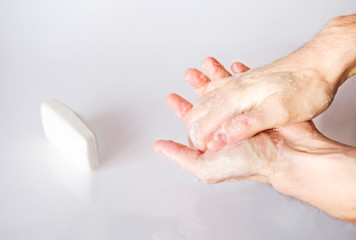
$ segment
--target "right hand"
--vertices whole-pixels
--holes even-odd
[[[291,54],[268,65],[243,73],[239,76],[232,76],[213,58],[206,59],[203,63],[203,69],[207,72],[208,76],[195,69],[188,70],[186,74],[186,80],[190,82],[201,96],[194,104],[193,108],[184,120],[193,144],[200,150],[210,149],[216,151],[220,150],[225,145],[232,145],[250,137],[262,131],[269,129],[309,120],[321,113],[329,106],[339,86],[347,79],[356,74],[356,14],[345,16],[340,16],[330,20],[328,24],[304,46]],[[240,63],[240,72],[246,70]]]
[[[195,147],[202,151],[207,149],[217,151],[226,145],[233,145],[262,131],[312,119],[326,109],[332,101],[338,86],[330,84],[318,71],[297,64],[287,57],[271,64],[242,73],[237,76],[232,76],[215,58],[208,58],[204,60],[203,67],[208,76],[195,69],[188,69],[185,75],[186,80],[192,84],[201,96],[194,104],[192,109],[187,114],[184,120],[187,127],[190,139]],[[233,70],[238,62],[232,65]]]

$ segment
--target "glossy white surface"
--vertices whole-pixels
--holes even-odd
[[[2,0],[0,4],[0,139],[0,239],[87,239],[152,239],[156,240],[201,239],[356,239],[356,227],[329,217],[313,207],[275,192],[270,186],[246,181],[206,186],[152,150],[154,140],[164,137],[186,142],[186,133],[183,125],[165,105],[165,96],[173,90],[194,101],[195,95],[182,76],[187,67],[199,67],[203,58],[210,55],[216,57],[228,66],[233,60],[240,60],[252,67],[267,63],[288,53],[303,44],[324,25],[329,18],[355,11],[354,0],[318,1],[165,1],[161,0],[93,1],[38,1]],[[42,131],[39,110],[41,102],[55,98],[60,99],[78,112],[88,123],[98,137],[101,160],[100,168],[92,173],[81,172],[66,165],[61,154],[46,139]],[[337,140],[356,145],[356,116],[355,81],[350,81],[339,92],[333,105],[317,122],[322,131]]]

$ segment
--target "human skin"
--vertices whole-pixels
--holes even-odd
[[[194,77],[199,77],[200,81],[194,83],[200,96],[186,116],[185,121],[192,144],[201,151],[209,150],[218,151],[225,145],[233,145],[262,131],[312,119],[327,109],[331,103],[340,85],[356,73],[356,14],[331,19],[327,25],[304,46],[287,56],[267,65],[233,76],[226,71],[213,67],[220,64],[213,58],[204,59],[203,67],[207,75],[196,69],[188,69],[184,78],[190,83]],[[247,67],[242,64],[234,67]],[[206,81],[210,76],[211,81]]]
[[[210,150],[202,151],[168,140],[160,140],[154,143],[154,149],[169,158],[179,166],[191,172],[204,182],[209,183],[216,183],[226,181],[245,180],[253,180],[270,184],[279,192],[305,201],[319,208],[334,217],[356,224],[356,149],[352,147],[335,142],[322,135],[310,120],[278,129],[262,132],[242,142],[232,146],[225,146],[218,152]],[[192,110],[193,105],[178,95],[172,94],[167,97],[167,105],[185,122],[187,114]],[[190,80],[191,85],[199,92],[214,80],[207,78],[202,79],[200,74],[193,74]],[[219,64],[214,64],[211,75],[213,79],[222,74],[229,73]],[[241,63],[234,63],[231,68],[235,72],[242,72],[249,69]]]

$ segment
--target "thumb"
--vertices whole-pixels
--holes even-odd
[[[249,112],[243,114],[237,115],[229,119],[221,125],[220,129],[219,129],[209,136],[207,147],[209,150],[218,151],[226,145],[234,145],[259,133],[260,132],[285,125],[288,121],[288,116],[282,108],[278,108],[274,107],[271,110],[271,106],[275,106],[266,102],[259,107]]]

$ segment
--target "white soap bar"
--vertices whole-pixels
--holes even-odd
[[[59,149],[66,155],[72,159],[82,169],[90,171],[98,167],[98,155],[96,139],[94,134],[85,123],[83,120],[68,107],[62,103],[56,100],[51,100],[41,104],[41,115],[44,132],[48,139]]]

